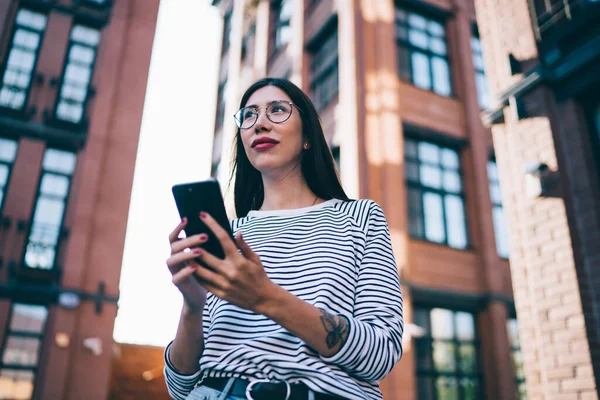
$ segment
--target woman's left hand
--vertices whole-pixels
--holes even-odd
[[[198,257],[208,268],[201,266],[194,271],[204,287],[220,298],[247,310],[255,311],[258,306],[266,300],[266,295],[272,291],[274,284],[268,277],[257,254],[253,252],[243,238],[241,232],[237,234],[234,244],[227,232],[207,213],[201,213],[200,218],[219,240],[224,251],[225,258],[221,259],[209,253],[203,249]]]

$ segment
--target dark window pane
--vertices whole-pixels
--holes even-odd
[[[419,182],[419,170],[417,162],[407,161],[405,165],[405,171],[406,179],[410,181],[417,182]]]
[[[407,81],[411,81],[411,58],[409,50],[403,47],[398,47],[398,66],[400,74],[400,78]]]
[[[458,400],[458,387],[457,383],[456,378],[444,377],[440,377],[436,379],[437,399],[440,400]]]
[[[433,370],[431,349],[431,345],[428,339],[422,340],[415,340],[415,353],[417,369],[422,370]]]
[[[418,391],[418,400],[434,400],[434,396],[433,379],[430,377],[420,377],[417,379]]]
[[[477,364],[475,346],[468,344],[461,344],[459,347],[459,368],[461,372],[469,374],[477,372],[476,371]]]
[[[408,195],[409,217],[409,229],[410,233],[413,237],[417,237],[421,238],[424,236],[423,221],[423,217],[421,205],[421,191],[418,189],[408,188]]]
[[[417,157],[417,145],[415,141],[409,139],[405,139],[404,144],[404,150],[405,156],[414,159],[418,158]]]
[[[463,400],[478,400],[482,397],[479,396],[479,386],[477,380],[464,378],[460,380],[460,385],[464,394]]]

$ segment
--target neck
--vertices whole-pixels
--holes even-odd
[[[264,200],[260,210],[265,211],[301,208],[306,207],[319,203],[319,198],[310,190],[302,173],[300,163],[291,170],[283,174],[262,174],[263,185],[264,189]]]

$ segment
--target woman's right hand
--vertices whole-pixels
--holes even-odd
[[[188,311],[195,313],[201,313],[204,307],[206,300],[207,290],[202,286],[194,275],[194,271],[201,266],[196,261],[198,246],[207,241],[208,237],[205,233],[184,238],[179,238],[180,234],[187,224],[185,217],[169,236],[171,251],[171,255],[167,260],[167,265],[172,275],[173,284],[177,287],[182,294],[184,299],[184,307],[187,307]]]

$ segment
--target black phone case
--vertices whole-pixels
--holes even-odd
[[[226,230],[232,239],[233,238],[223,199],[218,181],[211,179],[210,180],[174,185],[171,189],[181,218],[187,217],[188,221],[185,231],[186,237],[204,233],[209,236],[208,241],[204,243],[201,247],[215,256],[221,258],[225,257],[224,252],[220,243],[209,228],[204,224],[200,218],[200,212],[207,212]]]

